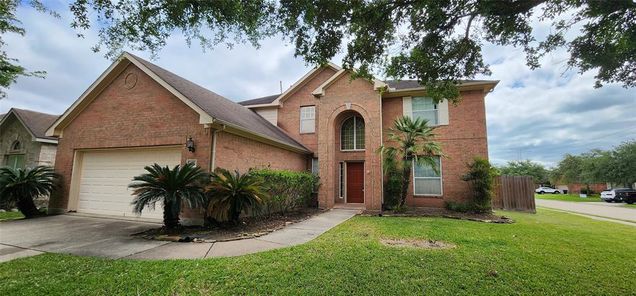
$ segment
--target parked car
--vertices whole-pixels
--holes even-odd
[[[636,190],[628,188],[614,188],[616,189],[611,189],[601,192],[601,199],[609,203],[612,202],[622,202],[624,201],[630,204],[636,203]]]
[[[536,193],[541,194],[549,193],[554,194],[559,194],[562,192],[559,190],[554,188],[542,186],[535,190]]]

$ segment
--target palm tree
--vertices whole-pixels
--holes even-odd
[[[237,171],[232,173],[224,169],[218,169],[212,176],[212,181],[205,190],[209,198],[209,203],[207,209],[209,216],[219,221],[230,221],[234,223],[238,223],[241,213],[246,212],[254,212],[259,210],[263,204],[264,200],[267,196],[262,187],[261,179],[256,176],[249,174],[241,174]]]
[[[388,140],[394,143],[394,146],[382,146],[377,150],[383,155],[383,166],[385,175],[393,170],[402,170],[401,174],[402,178],[399,205],[400,208],[404,206],[411,177],[412,165],[414,161],[419,165],[429,165],[438,173],[438,168],[434,156],[442,156],[442,152],[439,143],[432,141],[434,128],[427,125],[428,121],[418,118],[414,120],[407,116],[402,116],[395,120],[393,126],[389,129]]]
[[[132,203],[133,207],[133,212],[140,214],[144,208],[155,209],[155,203],[159,202],[163,204],[163,218],[165,229],[174,229],[180,227],[179,218],[179,214],[181,211],[182,202],[186,202],[191,209],[205,204],[205,196],[202,185],[208,180],[208,174],[204,172],[201,168],[190,163],[183,165],[178,165],[171,169],[167,166],[163,167],[156,163],[152,165],[144,167],[147,173],[134,177],[133,182],[128,187],[133,189],[133,194],[135,197]]]
[[[45,166],[38,166],[31,169],[29,168],[24,169],[20,168],[16,169],[7,167],[0,168],[0,199],[2,203],[11,204],[15,204],[20,212],[27,218],[37,217],[42,215],[35,205],[34,199],[41,196],[50,195],[55,186],[55,182],[57,175],[51,167]]]

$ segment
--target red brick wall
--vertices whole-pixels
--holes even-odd
[[[310,93],[333,75],[336,72],[330,68],[324,68],[321,72],[307,82],[295,92],[286,99],[284,101],[278,113],[278,126],[285,130],[291,136],[315,153],[317,152],[318,138],[317,133],[309,134],[300,134],[300,106],[318,105],[319,101]],[[320,110],[316,109],[316,131],[318,131],[318,123],[320,116]]]
[[[577,183],[567,184],[568,189],[568,193],[580,193],[582,189],[587,189],[587,185]],[[607,189],[607,184],[605,183],[597,183],[593,184],[588,185],[592,191],[597,194]]]
[[[239,170],[241,173],[246,172],[251,168],[261,168],[268,167],[272,169],[281,169],[301,171],[308,170],[308,156],[273,146],[225,132],[219,132],[217,135],[215,166],[231,170]]]
[[[131,65],[118,77],[63,130],[63,136],[59,141],[55,169],[61,175],[62,183],[60,189],[51,197],[50,206],[54,211],[66,210],[68,206],[68,196],[72,171],[74,151],[78,149],[133,147],[173,145],[184,145],[187,137],[192,136],[196,146],[196,152],[192,153],[183,148],[182,159],[196,159],[200,166],[207,170],[209,162],[211,137],[210,132],[199,123],[199,115],[149,77],[135,66]],[[124,77],[131,73],[137,75],[137,83],[131,90],[124,87]]]
[[[467,183],[461,180],[461,176],[467,171],[466,164],[472,161],[473,157],[478,156],[488,158],[488,152],[484,97],[484,93],[480,91],[467,91],[461,93],[462,101],[456,106],[449,104],[449,125],[438,127],[435,132],[437,141],[441,143],[443,151],[447,157],[442,158],[442,171],[443,197],[413,197],[412,178],[406,203],[413,206],[424,206],[443,207],[445,201],[463,202],[471,195]],[[402,97],[397,98],[383,98],[383,139],[387,139],[387,132],[395,119],[403,114]]]
[[[352,80],[350,75],[344,74],[327,88],[324,96],[319,98],[317,107],[321,115],[318,125],[318,138],[319,142],[318,151],[320,166],[321,186],[319,190],[319,200],[321,207],[331,207],[336,202],[342,202],[337,198],[339,169],[338,162],[342,160],[364,160],[364,188],[365,208],[370,209],[379,209],[381,204],[381,188],[382,178],[380,164],[380,158],[376,151],[381,144],[381,106],[379,93],[373,88],[373,84],[363,79]],[[339,130],[342,120],[355,113],[359,114],[365,121],[365,152],[346,152],[340,151],[339,138]]]

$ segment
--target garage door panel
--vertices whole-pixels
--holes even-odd
[[[160,149],[147,148],[149,149],[121,150],[99,151],[84,152],[83,155],[79,188],[79,197],[78,212],[129,217],[137,216],[132,212],[132,190],[127,187],[132,181],[133,177],[145,172],[144,167],[155,163],[172,167],[180,164],[181,158],[180,148]],[[155,210],[146,209],[141,213],[141,218],[161,219],[163,214],[161,204],[157,202]]]

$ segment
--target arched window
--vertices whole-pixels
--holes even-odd
[[[352,116],[344,121],[341,127],[341,131],[340,135],[341,139],[341,150],[365,150],[365,145],[364,141],[365,137],[365,126],[364,121],[361,117],[357,116]]]
[[[17,140],[13,142],[11,146],[11,150],[16,151],[21,149],[21,147],[22,149],[21,142]]]

